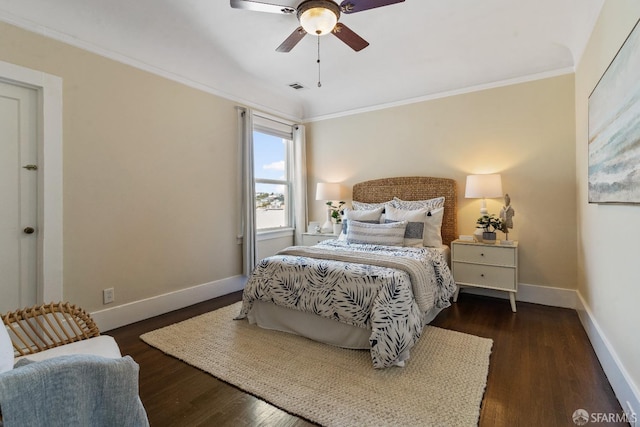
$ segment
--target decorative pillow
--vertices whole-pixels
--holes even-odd
[[[444,207],[445,197],[439,197],[431,199],[426,200],[414,201],[405,201],[398,198],[394,197],[392,204],[395,208],[407,210],[413,210],[425,208],[428,209],[434,209]]]
[[[401,221],[407,221],[407,225],[404,237],[404,246],[415,247],[422,247],[424,244],[424,236],[426,216],[429,209],[406,210],[402,209],[398,209],[389,204],[386,208],[385,223],[391,223]]]
[[[441,228],[443,219],[444,207],[434,209],[428,212],[426,216],[425,224],[424,239],[424,246],[431,247],[441,247],[443,243],[441,233]]]
[[[352,220],[348,229],[347,238],[347,243],[368,244],[395,246],[402,246],[404,241],[404,236],[407,224],[406,221],[395,222],[386,224],[380,224],[366,223]]]
[[[7,330],[4,324],[0,322],[0,373],[8,371],[14,368],[14,353],[12,344]]]
[[[356,221],[371,223],[380,223],[380,219],[384,206],[379,207],[374,209],[368,210],[356,211],[352,209],[346,208],[344,209],[343,220],[342,234],[347,234],[348,229],[349,225],[349,221],[355,220]]]
[[[353,202],[352,200],[352,206],[353,210],[374,210],[380,208],[384,208],[386,204],[391,202],[392,201],[381,203],[369,203],[359,202],[354,200]]]

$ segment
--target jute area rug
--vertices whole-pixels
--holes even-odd
[[[434,327],[427,326],[420,340],[411,352],[411,357],[404,368],[395,367],[379,370],[373,368],[369,351],[343,349],[315,342],[295,335],[262,329],[243,320],[232,320],[240,312],[240,302],[230,306],[142,335],[144,341],[160,350],[291,413],[324,426],[476,426],[487,378],[492,340]]]

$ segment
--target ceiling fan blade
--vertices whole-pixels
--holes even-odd
[[[289,35],[280,46],[276,49],[277,52],[281,52],[286,53],[291,51],[302,39],[307,34],[305,30],[300,26]]]
[[[398,3],[406,1],[404,0],[344,0],[340,5],[341,13],[349,14],[380,7]]]
[[[354,32],[345,25],[341,23],[337,23],[332,32],[334,35],[350,47],[357,52],[367,47],[369,43]]]
[[[285,14],[294,14],[296,11],[296,9],[288,6],[284,6],[261,2],[249,0],[230,0],[230,4],[232,8],[255,11],[262,12]]]

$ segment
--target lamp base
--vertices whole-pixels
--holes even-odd
[[[329,233],[329,234],[333,232],[333,225],[331,221],[331,208],[327,208],[327,215],[326,220],[322,226],[321,231],[323,233]]]
[[[488,210],[486,204],[486,199],[483,197],[481,201],[481,205],[480,212],[481,216],[488,215]]]

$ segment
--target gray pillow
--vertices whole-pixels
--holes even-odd
[[[347,238],[348,243],[381,245],[392,246],[403,246],[405,230],[407,225],[406,221],[395,222],[386,224],[374,224],[361,222],[352,220],[348,229]]]

